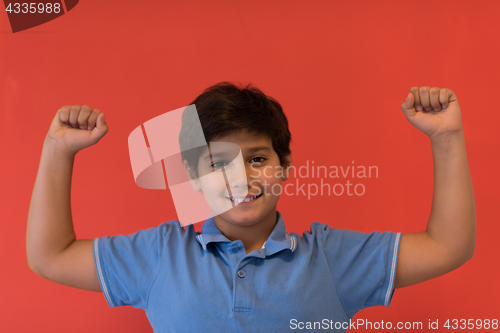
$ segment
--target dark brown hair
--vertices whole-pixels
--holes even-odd
[[[221,82],[204,90],[191,104],[195,105],[206,142],[219,139],[236,131],[246,130],[250,133],[269,137],[282,165],[291,152],[290,148],[291,134],[288,127],[288,122],[280,104],[273,98],[264,94],[261,90],[251,84],[242,87],[230,82]],[[193,170],[197,170],[198,160],[201,153],[201,149],[185,149],[192,146],[193,139],[199,142],[193,126],[189,124],[186,110],[183,115],[182,126],[179,138],[180,147],[182,152],[182,160],[186,160],[188,164]]]

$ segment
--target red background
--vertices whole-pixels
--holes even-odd
[[[5,12],[0,12],[0,219],[1,223],[0,244],[0,332],[152,332],[144,312],[130,307],[109,309],[102,293],[80,290],[41,279],[27,267],[25,238],[28,210],[44,138],[57,109],[66,104],[88,104],[105,112],[110,131],[98,144],[77,154],[72,191],[73,220],[78,239],[130,233],[177,218],[169,191],[144,190],[135,185],[128,156],[127,137],[140,124],[160,114],[189,104],[204,88],[223,80],[252,83],[281,102],[289,119],[293,140],[293,161],[297,167],[314,160],[316,165],[378,165],[379,179],[364,180],[365,196],[317,196],[309,200],[303,196],[283,196],[278,205],[290,231],[301,233],[314,221],[327,222],[330,226],[364,231],[383,230],[414,232],[424,230],[430,212],[432,196],[432,157],[429,139],[407,122],[399,106],[413,85],[453,89],[460,103],[477,208],[477,244],[474,258],[459,269],[436,279],[396,291],[390,308],[376,307],[359,312],[356,317],[376,321],[421,321],[454,319],[500,319],[498,275],[499,269],[498,227],[499,146],[499,48],[498,44],[500,3],[493,1],[429,1],[407,2],[385,1],[276,1],[188,1],[184,3],[86,0],[60,18],[24,32],[12,34]]]

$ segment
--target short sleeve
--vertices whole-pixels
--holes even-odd
[[[130,305],[136,308],[146,309],[150,289],[158,270],[162,248],[163,234],[166,228],[165,223],[157,227],[142,230],[129,235],[108,236],[94,239],[93,244],[94,261],[101,288],[107,302],[110,307]]]
[[[383,232],[362,233],[357,231],[333,229],[326,224],[313,223],[314,227],[321,236],[326,257],[331,270],[336,288],[346,312],[351,318],[360,310],[372,306],[382,305],[389,306],[394,290],[394,284],[401,233]]]

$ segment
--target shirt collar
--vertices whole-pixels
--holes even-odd
[[[268,256],[272,255],[280,251],[287,249],[293,252],[297,249],[297,240],[295,236],[287,233],[282,215],[277,210],[277,222],[271,234],[264,244],[261,254]],[[213,216],[210,216],[204,223],[202,226],[201,232],[196,238],[205,251],[207,248],[207,244],[214,242],[214,243],[221,242],[231,242],[228,238],[227,239],[216,226]]]

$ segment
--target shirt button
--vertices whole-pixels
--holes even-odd
[[[238,252],[238,248],[236,247],[234,247],[230,249],[230,253],[234,253],[233,254]]]
[[[245,271],[243,270],[239,270],[238,273],[237,273],[240,278],[244,278],[246,275]]]

